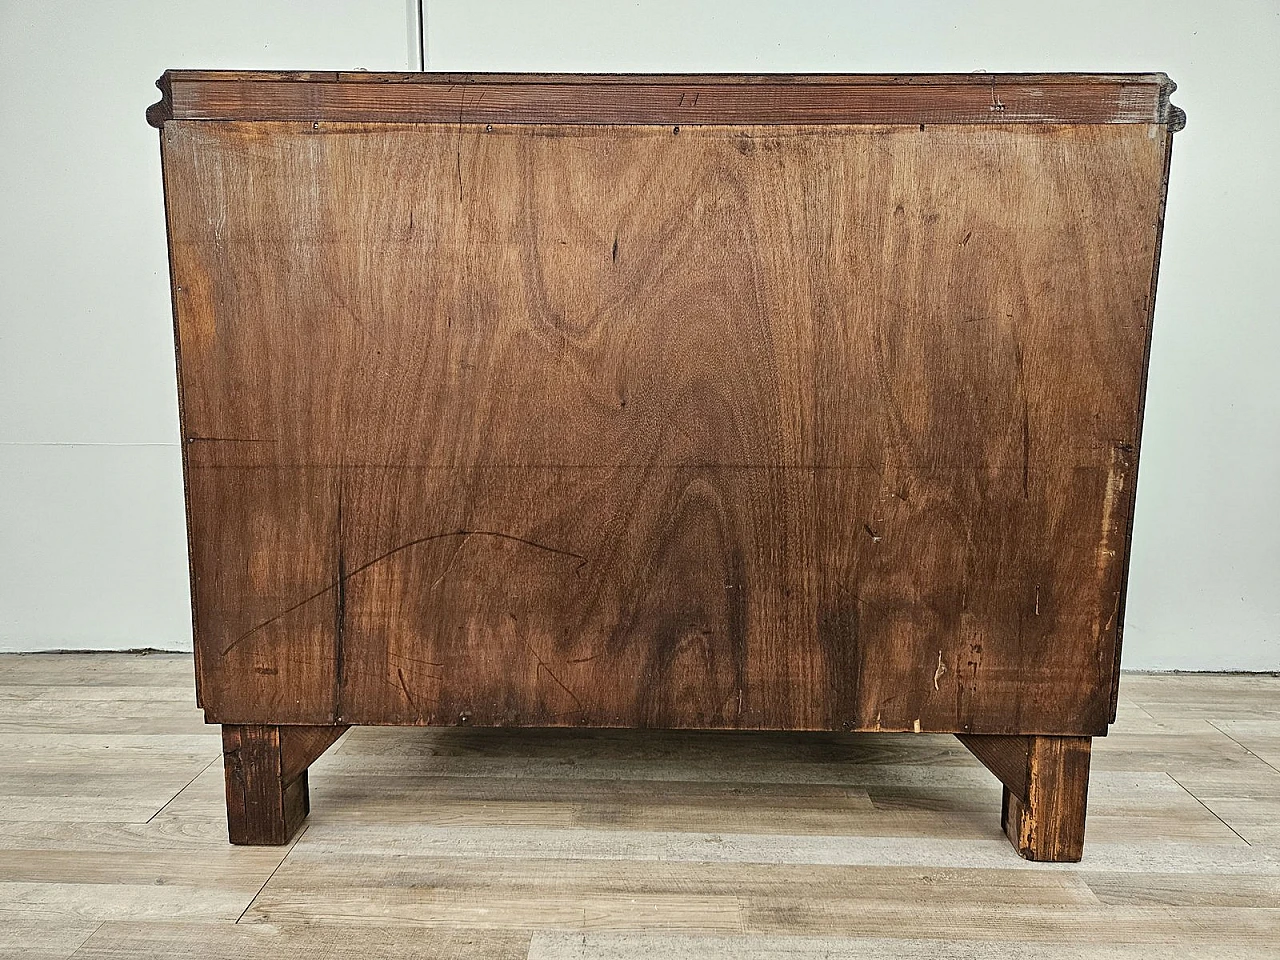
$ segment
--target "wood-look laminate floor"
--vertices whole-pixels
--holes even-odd
[[[1078,865],[1035,865],[1019,860],[999,829],[1000,785],[951,737],[888,735],[677,734],[360,728],[352,731],[311,768],[312,816],[290,848],[232,848],[226,843],[219,738],[194,707],[188,655],[0,655],[0,958],[503,958],[649,960],[668,958],[1067,958],[1280,957],[1280,677],[1126,674],[1113,735],[1095,742],[1086,854]]]

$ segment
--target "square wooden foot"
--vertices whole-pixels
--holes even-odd
[[[341,726],[222,725],[229,840],[236,845],[282,845],[288,843],[309,812],[307,767],[348,728]]]
[[[1024,858],[1035,861],[1074,862],[1081,860],[1083,851],[1091,744],[1091,737],[1021,736],[980,736],[960,735],[959,740],[1003,782],[1002,826],[1013,845]]]

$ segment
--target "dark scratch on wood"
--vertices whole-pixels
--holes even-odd
[[[736,687],[731,687],[725,698],[720,703],[715,712],[715,716],[723,716],[725,708],[733,697],[736,691]]]
[[[883,608],[881,605],[867,600],[855,593],[850,593],[849,596],[860,606],[865,606],[870,610],[880,612]]]
[[[562,689],[575,703],[580,711],[585,711],[585,707],[575,693],[558,678],[547,663],[541,658],[536,649],[517,633],[517,638],[524,647],[530,652],[537,662],[539,669],[544,670],[554,683]],[[516,621],[514,615],[508,614],[512,620]]]
[[[397,668],[397,675],[399,682],[400,688],[416,714],[420,715],[422,713],[410,692],[404,677],[402,669]]]
[[[585,556],[573,552],[552,547],[528,539],[497,531],[473,530],[460,530],[452,532],[442,533],[414,539],[389,550],[343,574],[342,581],[346,581],[389,557],[418,545],[453,537],[488,536],[523,544],[554,555],[569,557],[579,561],[574,573],[579,573],[589,562]],[[338,588],[340,581],[335,581],[266,620],[258,624],[223,648],[220,655],[225,656],[240,643],[257,632],[311,602]]]
[[[421,664],[434,667],[442,667],[443,663],[413,657],[393,651],[388,651],[388,655],[409,662]]]

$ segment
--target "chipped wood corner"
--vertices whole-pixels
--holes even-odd
[[[1170,133],[1175,133],[1184,129],[1186,125],[1186,114],[1184,110],[1170,102],[1171,95],[1177,90],[1177,83],[1164,74],[1160,74],[1162,80],[1160,90],[1159,113],[1163,121],[1167,126]]]
[[[172,88],[170,76],[171,72],[167,71],[156,80],[155,85],[161,92],[161,99],[147,108],[146,113],[146,120],[149,125],[157,129],[163,129],[164,122],[173,118],[172,99]]]

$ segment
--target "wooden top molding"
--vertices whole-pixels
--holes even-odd
[[[159,128],[166,120],[319,121],[440,123],[735,124],[1077,123],[1081,124],[1154,123],[1181,129],[1185,116],[1168,102],[1175,85],[1164,73],[1142,74],[709,75],[466,74],[424,73],[204,71],[167,71],[157,82],[163,98],[147,110],[148,123]]]

